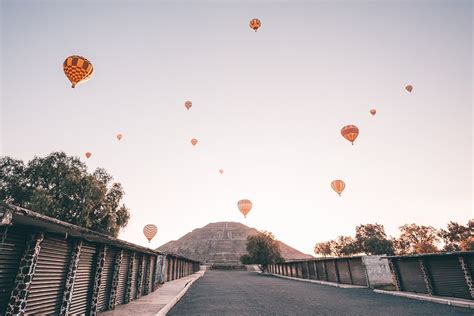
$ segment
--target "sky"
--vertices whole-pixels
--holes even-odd
[[[450,220],[465,223],[473,216],[473,88],[473,1],[160,1],[49,1],[1,0],[1,61],[0,154],[27,161],[59,150],[82,158],[91,171],[100,166],[109,171],[124,188],[132,219],[119,238],[154,248],[211,222],[233,221],[274,233],[278,239],[306,253],[311,253],[315,243],[354,233],[355,225],[381,222],[389,235],[397,236],[399,225],[414,223],[444,227]],[[72,90],[61,66],[65,57],[76,54],[91,60],[95,69],[92,79]],[[339,132],[347,124],[356,124],[361,131],[353,147]],[[149,245],[143,236],[142,227],[150,222],[158,225],[158,234]],[[236,205],[239,199],[251,199],[253,208],[245,220]],[[342,178],[347,186],[341,198],[331,189],[330,182]],[[253,17],[263,22],[257,33],[250,29],[248,24]],[[194,102],[190,111],[184,107],[185,100]],[[403,89],[408,84],[414,85],[412,94]],[[121,132],[125,136],[119,143],[114,136]],[[194,137],[200,141],[194,148],[189,141]],[[377,108],[376,116],[369,115],[370,108]],[[86,150],[93,154],[89,160],[84,157]]]

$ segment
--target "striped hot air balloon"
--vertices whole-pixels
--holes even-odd
[[[252,28],[256,33],[258,29],[261,25],[261,21],[259,19],[256,18],[252,19],[249,23],[250,28]]]
[[[65,74],[72,84],[72,88],[75,88],[76,85],[85,82],[91,78],[93,71],[93,65],[85,58],[81,56],[73,55],[66,58],[63,64],[63,69]]]
[[[339,179],[331,182],[331,186],[333,190],[341,196],[341,194],[345,188],[345,184],[343,180],[339,180]]]
[[[194,138],[192,140],[191,138],[191,143],[194,147],[198,142],[198,140]]]
[[[375,116],[376,112],[377,112],[376,109],[371,109],[370,112],[371,115]]]
[[[116,135],[116,137],[118,140],[119,141],[123,138],[123,134],[119,133]]]
[[[86,152],[85,154],[86,158],[90,159],[89,158],[91,157],[92,153],[90,152]]]
[[[185,101],[185,106],[187,109],[188,111],[192,106],[192,102],[190,101]]]
[[[247,199],[243,199],[239,201],[238,201],[237,205],[239,210],[244,216],[246,219],[246,216],[250,211],[251,210],[253,205],[251,201]]]
[[[219,173],[222,174],[224,173],[224,170],[223,169],[219,169]]]
[[[344,126],[341,130],[341,135],[353,144],[359,134],[359,130],[357,126],[353,125],[346,125],[348,126]]]
[[[150,242],[154,237],[157,233],[157,226],[153,224],[148,224],[143,228],[143,232],[145,236],[148,240]]]
[[[411,85],[407,85],[405,88],[407,91],[411,93],[413,89],[413,86]]]

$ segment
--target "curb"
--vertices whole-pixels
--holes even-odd
[[[474,302],[462,299],[458,299],[442,297],[431,296],[427,295],[423,295],[412,293],[403,292],[395,291],[388,291],[375,289],[374,292],[377,293],[414,299],[423,301],[427,301],[436,303],[459,307],[474,309]]]
[[[202,270],[197,272],[199,275],[194,279],[188,282],[182,290],[169,302],[155,315],[157,316],[165,316],[178,302],[185,294],[189,289],[192,284],[203,276],[206,270]]]
[[[326,285],[334,287],[352,289],[369,288],[366,286],[354,285],[337,283],[331,282],[322,281],[318,280],[314,280],[298,278],[285,276],[274,274],[269,274],[276,277],[277,277],[303,282],[316,283],[314,284]]]

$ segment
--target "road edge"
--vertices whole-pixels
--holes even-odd
[[[202,270],[197,272],[196,271],[197,277],[188,282],[182,290],[172,299],[155,315],[157,316],[165,316],[180,300],[186,293],[194,282],[201,278],[204,274],[206,270]]]
[[[376,293],[402,297],[423,301],[427,301],[436,303],[441,304],[465,308],[474,309],[474,303],[467,300],[447,298],[448,297],[440,297],[411,293],[396,291],[388,291],[384,290],[374,289],[373,291]]]
[[[276,274],[269,274],[276,277],[282,278],[299,281],[302,282],[307,282],[316,284],[325,285],[341,288],[353,289],[364,288],[368,288],[368,286],[364,286],[356,285],[345,284],[315,280],[305,279],[292,277],[284,276]]]

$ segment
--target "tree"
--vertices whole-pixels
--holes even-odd
[[[469,239],[472,239],[471,234],[472,236],[469,226],[465,226],[461,224],[451,221],[447,226],[447,230],[441,229],[438,232],[438,236],[443,240],[444,244],[443,251],[453,251],[470,250],[472,249],[470,243]]]
[[[268,265],[273,263],[282,262],[283,260],[280,253],[280,247],[273,234],[265,231],[261,231],[256,234],[247,237],[247,241],[246,246],[247,254],[241,257],[241,262],[244,264],[261,264],[263,272],[266,272]]]
[[[439,239],[436,230],[431,226],[426,226],[414,224],[406,224],[400,227],[401,234],[395,243],[397,249],[397,254],[415,254],[437,252],[438,250],[436,246]]]
[[[337,257],[344,256],[349,256],[354,254],[358,252],[357,249],[354,238],[353,238],[349,236],[338,236],[337,239],[332,242],[332,247],[334,255],[339,256]]]
[[[332,244],[331,241],[328,241],[324,242],[320,242],[315,244],[314,250],[315,254],[320,254],[325,257],[333,254]]]
[[[356,247],[358,252],[362,252],[369,255],[391,255],[394,253],[394,249],[393,242],[387,238],[383,225],[375,223],[376,224],[370,224],[360,225],[356,227],[355,242]]]
[[[128,208],[120,202],[125,194],[120,183],[112,183],[113,178],[104,169],[98,168],[92,173],[88,173],[86,165],[76,157],[67,156],[64,152],[54,152],[44,158],[36,157],[26,164],[22,161],[7,157],[0,157],[0,200],[6,203],[17,205],[54,218],[116,237],[121,229],[127,225],[130,216]]]

